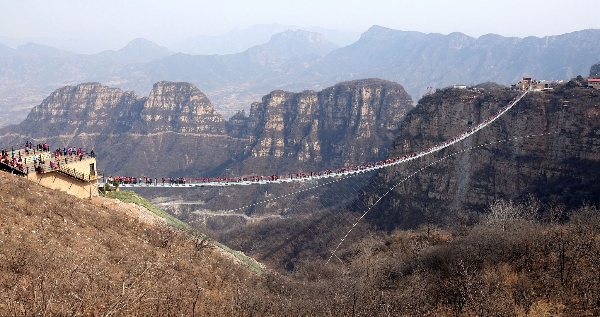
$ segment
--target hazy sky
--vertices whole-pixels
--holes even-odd
[[[375,24],[394,29],[447,34],[453,32],[461,32],[474,37],[489,33],[518,37],[556,35],[589,28],[600,28],[600,0],[526,0],[520,1],[450,0],[359,0],[212,0],[208,1],[160,0],[0,0],[0,36],[15,38],[49,38],[62,40],[83,38],[92,39],[112,45],[111,49],[120,48],[133,38],[143,37],[165,46],[195,35],[213,35],[225,33],[235,28],[243,29],[253,25],[274,23],[303,26],[315,26],[334,29],[350,29],[362,32]]]

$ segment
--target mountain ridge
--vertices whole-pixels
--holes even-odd
[[[382,157],[397,127],[396,121],[400,121],[412,106],[412,100],[400,84],[376,79],[368,79],[342,83],[319,92],[309,91],[298,93],[275,91],[254,104],[248,115],[242,112],[228,121],[223,118],[204,94],[189,82],[157,82],[148,97],[140,97],[133,92],[126,92],[97,83],[90,83],[64,87],[55,91],[31,111],[27,119],[19,125],[0,129],[6,141],[17,144],[27,138],[65,147],[75,142],[86,148],[94,148],[100,164],[106,166],[106,173],[147,173],[145,166],[156,166],[156,176],[177,175],[194,171],[195,175],[219,174],[218,169],[233,168],[231,159],[246,160],[240,173],[256,173],[255,167],[273,160],[266,153],[280,153],[280,168],[296,169],[292,162],[304,161],[305,167],[320,168],[329,167],[333,164],[349,164],[363,160],[374,160]],[[356,151],[347,151],[346,144],[351,141],[369,144],[369,149],[356,148]],[[213,151],[216,142],[226,147],[228,151]],[[179,156],[190,156],[186,162],[178,161]],[[360,128],[364,136],[351,136]],[[121,151],[129,152],[131,157],[119,155]],[[314,129],[299,128],[314,124]],[[339,121],[347,124],[333,124]],[[168,155],[159,155],[167,151]]]
[[[542,38],[532,37],[520,38],[485,35],[475,39],[461,33],[441,34],[427,34],[411,31],[399,31],[377,26],[367,30],[359,40],[350,45],[336,49],[324,56],[310,55],[285,57],[279,53],[249,49],[241,53],[226,55],[196,55],[174,54],[144,62],[145,58],[136,62],[106,56],[36,54],[20,57],[0,53],[0,74],[4,74],[0,81],[0,106],[11,109],[2,114],[1,120],[15,123],[24,116],[36,97],[42,99],[53,90],[65,85],[92,81],[115,85],[147,96],[153,83],[164,80],[191,82],[210,96],[217,109],[228,118],[241,109],[248,110],[251,103],[273,90],[280,89],[298,92],[308,89],[322,89],[338,82],[363,78],[380,78],[400,83],[416,99],[428,92],[428,87],[440,88],[452,85],[494,81],[504,85],[515,83],[523,77],[532,77],[553,80],[568,80],[580,74],[587,74],[589,66],[598,62],[600,30],[586,30]],[[306,41],[297,41],[302,50],[311,49]]]

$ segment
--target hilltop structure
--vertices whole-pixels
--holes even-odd
[[[600,89],[600,78],[588,78],[588,87],[598,89]]]
[[[14,174],[23,176],[27,179],[37,183],[48,188],[60,190],[77,197],[84,198],[98,196],[98,176],[96,160],[93,150],[89,153],[84,152],[81,148],[63,148],[63,150],[58,149],[52,152],[47,144],[38,144],[35,148],[28,140],[22,149],[13,147],[9,150],[3,148],[0,163],[0,169]]]

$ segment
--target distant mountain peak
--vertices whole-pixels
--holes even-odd
[[[152,51],[168,53],[172,54],[172,52],[167,48],[159,45],[151,41],[144,38],[137,38],[132,40],[124,47],[119,50],[119,52],[139,50],[152,50]]]
[[[28,42],[25,44],[21,45],[17,47],[17,51],[31,53],[55,53],[53,54],[60,53],[71,53],[50,46],[39,44],[32,42]]]
[[[138,38],[131,40],[126,46],[119,50],[119,51],[133,48],[137,48],[141,47],[146,48],[165,48],[153,42],[144,38]]]
[[[174,54],[168,48],[161,46],[149,40],[142,38],[137,38],[132,40],[124,47],[115,52],[119,57],[132,62],[147,62],[156,59],[168,56]]]
[[[398,30],[395,30],[381,26],[377,25],[372,25],[368,30],[361,34],[361,39],[365,38],[380,37],[386,37],[388,34],[398,32]]]
[[[321,33],[306,31],[308,30],[305,30],[299,29],[295,30],[290,29],[283,32],[279,33],[276,34],[271,37],[271,41],[276,40],[282,38],[291,38],[311,40],[318,40],[327,41]]]
[[[273,35],[268,43],[251,48],[250,51],[266,51],[276,56],[287,58],[300,56],[315,55],[325,55],[339,47],[333,43],[328,41],[321,33],[312,32],[299,29],[297,30],[289,30]]]

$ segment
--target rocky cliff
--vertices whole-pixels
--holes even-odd
[[[579,75],[586,75],[591,65],[598,62],[600,30],[584,30],[556,36],[516,38],[489,34],[476,38],[455,32],[448,35],[402,31],[373,26],[353,44],[337,49],[317,34],[300,31],[277,34],[269,43],[256,46],[240,53],[224,55],[203,55],[173,54],[145,40],[135,40],[122,50],[89,55],[71,53],[32,44],[13,49],[0,46],[0,126],[21,121],[29,110],[52,91],[64,85],[90,81],[119,84],[123,89],[136,91],[139,95],[147,95],[155,82],[163,80],[191,82],[210,96],[220,112],[229,117],[239,109],[249,110],[250,104],[271,91],[278,89],[298,92],[307,89],[319,90],[343,81],[374,77],[398,82],[416,99],[427,92],[427,87],[441,88],[451,85],[495,81],[508,86],[524,76],[545,79],[568,80]]]
[[[275,91],[263,97],[262,102],[257,102],[252,104],[247,124],[247,133],[251,139],[251,155],[253,159],[260,158],[264,161],[278,160],[283,169],[298,168],[326,169],[346,166],[384,156],[398,128],[398,124],[412,107],[412,100],[400,84],[377,79],[367,79],[341,83],[318,92],[308,91],[293,93],[282,91]],[[285,172],[285,169],[273,172]]]
[[[567,208],[578,207],[583,203],[600,204],[600,189],[596,183],[600,169],[600,91],[562,85],[553,91],[531,92],[512,109],[496,122],[459,144],[401,167],[382,171],[374,182],[383,188],[390,188],[396,184],[401,184],[369,213],[370,220],[382,228],[411,227],[426,221],[466,221],[484,210],[487,205],[496,199],[522,200],[530,194],[546,203]],[[406,118],[390,151],[390,156],[397,156],[423,149],[450,138],[466,130],[470,124],[480,123],[515,96],[517,92],[506,90],[473,91],[448,88],[422,98],[416,108]],[[367,191],[360,203],[368,206],[379,194]],[[423,167],[427,167],[407,180],[402,179]],[[434,163],[449,155],[464,150],[466,151]]]
[[[231,138],[227,135],[224,120],[214,109],[207,97],[190,83],[159,82],[154,85],[149,97],[140,98],[134,92],[125,92],[117,88],[112,88],[95,83],[88,83],[58,89],[32,110],[27,119],[19,125],[2,129],[4,146],[18,146],[28,139],[34,142],[47,142],[53,147],[81,146],[88,150],[94,149],[98,157],[99,167],[108,174],[149,175],[151,170],[153,176],[168,176],[192,169],[207,171],[235,156],[244,149],[244,140]],[[220,143],[230,148],[228,152],[212,151]]]
[[[222,116],[217,113],[207,97],[199,90],[194,86],[188,83],[176,83],[163,81],[154,84],[153,88],[140,113],[140,118],[143,125],[140,132],[143,133],[150,133],[170,131],[181,133],[200,133],[221,134],[225,134],[225,124]]]
[[[62,140],[61,144],[67,142],[69,138],[83,133],[89,135],[98,135],[108,127],[114,127],[118,124],[128,121],[129,118],[136,117],[135,109],[139,109],[143,104],[144,99],[140,99],[134,92],[124,92],[120,89],[104,86],[98,83],[87,83],[74,86],[66,86],[55,91],[39,105],[33,108],[27,117],[15,130],[33,136],[45,136],[49,138]]]
[[[275,91],[253,105],[248,117],[243,110],[226,122],[217,112],[207,97],[190,83],[157,82],[148,97],[140,98],[134,93],[93,83],[82,84],[58,89],[32,110],[27,119],[19,125],[1,130],[4,146],[20,145],[27,139],[37,142],[48,142],[52,147],[81,146],[87,149],[95,149],[100,166],[109,174],[161,177],[165,176],[218,177],[227,169],[239,174],[271,174],[330,168],[383,158],[398,128],[397,124],[412,106],[410,97],[399,84],[375,79],[343,83],[319,92],[308,91],[301,93]]]

